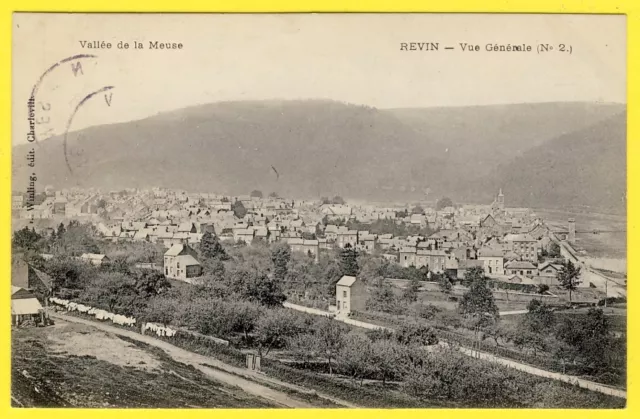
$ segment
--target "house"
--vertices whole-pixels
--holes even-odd
[[[473,268],[478,268],[484,269],[484,260],[477,260],[469,259],[467,260],[462,260],[458,261],[457,278],[459,279],[463,279],[466,273]]]
[[[544,262],[538,267],[539,275],[543,277],[557,277],[558,273],[562,270],[563,266],[560,264],[556,264],[549,262]]]
[[[150,241],[150,234],[151,229],[143,228],[143,229],[136,231],[133,237],[133,241]]]
[[[522,260],[533,262],[537,261],[538,251],[539,246],[537,240],[530,235],[525,233],[526,234],[508,234],[504,239],[510,246],[510,250],[519,255]]]
[[[352,214],[352,208],[347,205],[337,205],[325,204],[321,206],[321,213],[326,216],[330,219],[338,219],[342,218],[346,220],[350,218]]]
[[[268,241],[269,231],[267,227],[265,226],[261,226],[259,227],[254,227],[254,239],[262,240],[266,243]]]
[[[417,248],[407,246],[400,249],[399,256],[399,264],[403,267],[415,266],[416,262],[416,256]]]
[[[336,241],[338,247],[343,248],[348,244],[353,248],[355,248],[357,244],[358,232],[357,230],[338,231]]]
[[[436,272],[440,273],[445,271],[445,267],[447,255],[445,251],[441,250],[431,250],[417,249],[415,267],[419,268],[422,267],[427,267],[428,271]]]
[[[26,289],[12,285],[11,290],[11,311],[12,325],[17,326],[21,325],[25,321],[31,320],[38,325],[38,323],[45,324],[45,311],[41,304],[36,297],[36,296]]]
[[[109,263],[110,260],[106,255],[102,254],[85,253],[80,256],[81,260],[83,260],[97,266],[101,266],[101,265]]]
[[[355,277],[344,275],[336,284],[336,310],[338,316],[347,316],[353,311],[363,311],[366,307],[366,303],[367,297],[365,285]]]
[[[359,249],[368,252],[372,252],[375,248],[377,242],[377,238],[375,235],[371,234],[366,234],[368,235],[363,235],[359,237],[358,238]]]
[[[196,227],[193,222],[182,222],[184,223],[180,223],[178,227],[177,232],[182,233],[196,233],[198,232]]]
[[[412,225],[417,226],[423,228],[427,227],[428,224],[425,215],[421,214],[411,214],[409,223]]]
[[[253,241],[255,232],[253,228],[235,228],[233,229],[233,233],[234,241],[237,242],[242,241],[248,244],[249,244]]]
[[[484,247],[479,249],[477,253],[477,260],[483,261],[483,265],[485,274],[490,276],[497,275],[505,275],[504,266],[504,254],[502,250]]]
[[[164,273],[167,278],[179,280],[191,283],[193,278],[197,278],[202,276],[203,268],[196,258],[198,254],[187,244],[174,244],[164,255]]]
[[[506,275],[512,276],[514,275],[532,277],[538,275],[537,267],[528,261],[513,261],[505,265],[505,271]]]

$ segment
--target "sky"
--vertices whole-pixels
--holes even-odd
[[[178,108],[217,101],[324,98],[383,108],[484,105],[534,102],[583,101],[626,103],[626,20],[624,16],[587,15],[353,14],[224,15],[144,14],[13,14],[13,144],[27,142],[28,98],[45,70],[69,56],[94,53],[97,57],[62,63],[42,79],[35,98],[38,139],[94,125],[135,120]],[[534,52],[486,52],[487,44],[531,44]],[[401,51],[402,42],[439,42],[440,51]],[[149,50],[149,41],[183,43],[182,50]],[[112,49],[82,49],[80,41],[111,42]],[[479,44],[481,52],[461,52],[459,43]],[[538,43],[554,44],[554,52],[539,54],[535,52]],[[572,48],[572,54],[557,51],[560,43]],[[118,41],[129,42],[129,49],[117,49]],[[88,94],[107,88],[102,92],[79,104]],[[133,49],[134,40],[142,43],[146,49]],[[78,61],[82,62],[82,70],[72,71]],[[454,46],[455,50],[444,50],[444,46]]]

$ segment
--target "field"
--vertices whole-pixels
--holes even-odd
[[[275,407],[268,401],[248,394],[237,387],[213,380],[192,366],[175,361],[161,349],[98,330],[90,326],[58,322],[53,327],[21,329],[12,331],[12,403],[14,407],[69,407],[198,408],[244,408]]]

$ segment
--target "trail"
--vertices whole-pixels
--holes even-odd
[[[528,373],[534,375],[564,382],[594,391],[613,396],[626,399],[627,395],[626,391],[612,387],[590,381],[581,379],[577,377],[545,370],[525,364],[506,358],[501,357],[464,347],[459,347],[460,352],[468,356],[484,360]],[[391,328],[351,319],[343,315],[334,317],[335,320],[356,326],[368,329],[387,329],[392,330]],[[308,313],[333,317],[332,313],[323,311],[285,302],[284,306],[288,308]]]
[[[258,383],[262,382],[291,389],[302,393],[313,394],[347,407],[358,407],[349,403],[300,387],[271,378],[261,374],[227,364],[217,359],[190,352],[162,340],[135,332],[76,317],[50,312],[50,317],[70,322],[88,325],[113,334],[127,337],[162,349],[176,361],[193,366],[208,377],[240,388],[247,393],[263,398],[283,407],[296,408],[313,408],[318,406],[292,398],[287,394]]]

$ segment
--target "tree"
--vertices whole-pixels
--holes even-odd
[[[259,354],[264,348],[266,351],[264,355],[268,355],[269,351],[274,348],[282,347],[286,344],[287,340],[301,334],[303,330],[300,324],[298,315],[284,308],[278,309],[268,310],[262,315],[258,319],[255,327],[255,331],[259,346]]]
[[[105,209],[107,204],[105,200],[103,199],[99,199],[97,203],[97,208],[101,209]]]
[[[579,358],[583,359],[592,369],[606,365],[608,358],[607,353],[610,348],[612,340],[610,331],[611,327],[609,321],[601,309],[591,308],[585,316],[566,316],[557,329],[555,335],[558,339],[562,341],[574,349]]]
[[[332,200],[332,203],[338,205],[343,205],[345,204],[345,200],[341,197],[336,195]]]
[[[550,307],[537,300],[531,300],[527,306],[527,312],[525,315],[523,323],[524,329],[528,330],[534,333],[541,334],[548,334],[555,325],[556,320],[553,312]]]
[[[344,344],[338,355],[338,363],[346,375],[350,376],[353,381],[360,379],[360,385],[367,374],[375,372],[374,359],[372,347],[372,342],[365,336],[352,332],[345,336],[344,340]]]
[[[176,314],[178,310],[177,306],[179,302],[171,296],[170,297],[164,296],[158,296],[149,300],[144,310],[142,316],[146,322],[156,322],[166,326],[172,323],[176,318]]]
[[[66,231],[63,223],[60,223],[57,228],[57,237],[61,239],[65,232]]]
[[[359,266],[358,279],[362,281],[366,284],[375,284],[385,277],[388,277],[387,272],[390,265],[388,261],[379,257],[373,257],[367,254],[360,255],[357,261]]]
[[[271,249],[271,260],[273,264],[274,270],[274,278],[279,281],[284,281],[287,275],[288,265],[291,259],[291,249],[289,245],[283,242],[277,242]]]
[[[279,197],[277,193],[275,192],[271,192],[268,196],[271,198],[277,198]]]
[[[458,310],[467,320],[473,328],[477,339],[478,331],[492,326],[499,318],[499,312],[494,300],[493,292],[487,286],[486,280],[483,275],[473,271],[477,268],[473,268],[465,274],[465,280],[468,274],[473,280],[468,290],[462,297],[458,306]]]
[[[441,291],[446,294],[450,293],[451,290],[453,286],[451,280],[448,275],[444,274],[435,274],[435,279]]]
[[[171,288],[171,284],[162,273],[154,270],[146,269],[138,269],[133,272],[135,283],[136,292],[143,300],[147,300],[155,296],[165,293]]]
[[[352,247],[348,242],[340,252],[340,263],[343,275],[356,276],[358,272],[357,253],[356,249],[352,248]]]
[[[571,260],[567,260],[558,273],[557,278],[561,286],[569,291],[569,295],[570,305],[572,302],[572,293],[578,286],[582,281],[580,280],[581,268],[574,265]]]
[[[428,346],[438,343],[438,339],[433,328],[425,324],[412,321],[406,321],[396,330],[396,340],[400,343],[406,345]]]
[[[81,224],[73,219],[69,223],[66,229],[61,223],[58,228],[56,241],[55,245],[56,249],[56,253],[62,253],[74,256],[78,256],[84,253],[100,253],[100,248],[96,239],[97,234],[97,230],[95,226],[89,223]]]
[[[372,290],[369,297],[366,302],[366,306],[367,310],[384,312],[392,314],[401,314],[405,306],[399,303],[398,299],[393,292],[390,285],[386,284],[381,280]]]
[[[235,216],[236,217],[241,219],[245,217],[247,213],[247,211],[242,202],[238,200],[236,200],[232,205],[232,210]]]
[[[387,379],[398,376],[405,354],[404,347],[396,342],[385,339],[380,339],[375,341],[371,344],[372,356],[372,364],[373,364],[377,374],[382,379],[383,387],[386,383]]]
[[[417,278],[413,278],[410,282],[408,286],[404,291],[402,297],[403,300],[408,303],[413,303],[417,301],[419,288],[420,288],[420,283]]]
[[[90,305],[103,308],[113,313],[128,315],[134,314],[133,305],[140,296],[136,289],[136,281],[124,274],[113,272],[102,272],[91,279],[88,285],[81,295],[82,301]]]
[[[45,272],[51,276],[53,280],[53,291],[57,292],[63,289],[81,290],[85,288],[91,279],[97,275],[98,270],[94,265],[88,264],[76,259],[73,259],[67,256],[56,256],[47,262]]]
[[[318,353],[328,360],[329,374],[332,374],[332,360],[336,358],[337,355],[342,348],[344,343],[344,337],[348,330],[344,325],[332,319],[323,317],[314,324],[315,333],[314,334],[314,340]]]
[[[547,253],[549,257],[553,258],[557,258],[561,257],[561,250],[560,245],[555,242],[551,242]]]
[[[15,248],[25,250],[36,250],[40,247],[39,243],[42,238],[34,229],[29,229],[26,225],[24,228],[17,231],[14,234],[12,242],[12,246]]]
[[[420,214],[420,215],[424,214],[424,208],[419,205],[417,205],[411,209],[411,214]]]
[[[227,329],[234,332],[242,333],[247,342],[249,338],[249,335],[254,329],[258,320],[264,311],[258,306],[247,301],[231,301],[224,304],[225,316],[226,314]]]
[[[466,271],[463,278],[462,283],[466,286],[470,286],[473,282],[486,279],[483,268],[478,266],[474,266]]]
[[[331,200],[327,197],[321,197],[321,201],[322,205],[326,205],[331,204]]]
[[[541,296],[541,300],[544,294],[549,291],[550,287],[546,284],[539,284],[537,288],[537,293]]]
[[[301,359],[304,363],[308,363],[318,357],[318,349],[316,345],[316,339],[315,335],[308,333],[303,333],[286,339],[286,346],[297,358]]]
[[[453,202],[450,198],[446,197],[444,197],[439,200],[438,200],[436,204],[436,208],[437,210],[441,210],[447,207],[452,207],[454,206]]]
[[[263,193],[259,190],[254,190],[250,192],[250,197],[263,198]]]
[[[200,252],[203,257],[207,259],[212,259],[225,260],[228,258],[225,251],[220,242],[217,236],[213,235],[211,232],[207,231],[203,235],[201,239],[200,248]]]
[[[255,301],[266,306],[281,306],[286,299],[286,297],[283,292],[279,281],[265,274],[261,274],[254,278],[256,280],[247,284],[245,295],[250,301]]]

